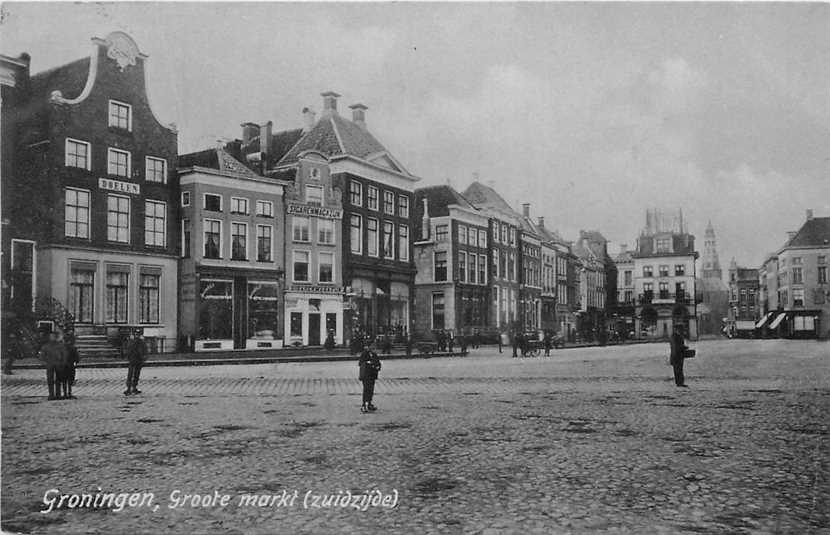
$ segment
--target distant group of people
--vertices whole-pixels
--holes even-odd
[[[72,392],[72,388],[76,381],[76,369],[80,359],[80,353],[76,347],[74,334],[51,329],[44,333],[47,337],[46,341],[41,347],[37,357],[45,364],[49,400],[70,399],[76,399]],[[123,346],[124,355],[127,360],[128,366],[125,395],[132,395],[142,393],[137,389],[141,370],[146,359],[146,347],[141,330],[131,330]]]
[[[502,353],[504,345],[511,345],[513,350],[512,357],[517,358],[520,356],[525,357],[528,353],[531,347],[531,342],[536,341],[535,337],[531,340],[531,336],[521,331],[516,331],[511,334],[504,332],[499,335],[499,352]],[[541,341],[546,357],[550,357],[550,350],[555,347],[559,347],[558,339],[554,332],[550,331],[545,331]]]
[[[481,337],[479,330],[475,329],[472,333],[466,334],[462,332],[456,335],[452,330],[438,329],[435,333],[436,348],[438,352],[454,352],[456,345],[461,353],[465,353],[470,349],[477,349],[480,347]]]

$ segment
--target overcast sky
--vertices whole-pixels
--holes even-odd
[[[3,3],[0,53],[31,53],[33,73],[90,54],[90,38],[121,29],[131,35],[148,58],[151,102],[158,116],[179,126],[180,151],[187,152],[214,145],[216,139],[240,137],[240,122],[273,120],[277,129],[301,127],[301,109],[308,105],[320,112],[322,90],[341,92],[341,114],[357,101],[367,105],[368,128],[425,185],[448,182],[461,192],[476,173],[495,186],[518,210],[523,201],[568,239],[576,239],[579,229],[599,229],[611,242],[632,244],[644,224],[646,207],[681,208],[702,252],[707,220],[715,226],[724,270],[732,257],[753,268],[803,223],[807,207],[818,216],[830,216],[830,4],[633,4],[488,3],[462,4],[335,4],[237,3],[139,4]]]

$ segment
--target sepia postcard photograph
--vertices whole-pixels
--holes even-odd
[[[24,2],[0,3],[0,334],[0,532],[11,535],[536,534],[830,534],[830,2]]]

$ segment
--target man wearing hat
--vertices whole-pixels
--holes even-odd
[[[128,372],[126,382],[126,389],[123,395],[139,394],[142,392],[137,389],[140,373],[146,356],[146,350],[143,338],[143,333],[141,329],[131,330],[125,353],[128,361]]]
[[[381,363],[377,354],[373,349],[371,343],[366,346],[359,359],[359,379],[363,384],[363,391],[361,413],[372,412],[378,409],[372,404],[374,391],[375,382],[378,376],[378,373],[381,368]]]
[[[66,349],[64,345],[59,339],[59,333],[53,330],[49,327],[44,326],[41,331],[48,336],[47,342],[42,346],[38,355],[39,359],[43,361],[46,367],[46,374],[48,390],[49,394],[47,399],[52,400],[59,399],[60,395],[60,388],[58,384],[59,376],[66,367],[68,360]]]

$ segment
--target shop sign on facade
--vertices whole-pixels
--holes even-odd
[[[113,191],[135,195],[140,195],[140,188],[139,184],[131,183],[115,180],[103,178],[99,178],[98,181],[99,189]]]
[[[294,203],[289,203],[287,209],[287,213],[292,215],[311,216],[330,219],[342,219],[342,209],[331,208],[325,207]]]

